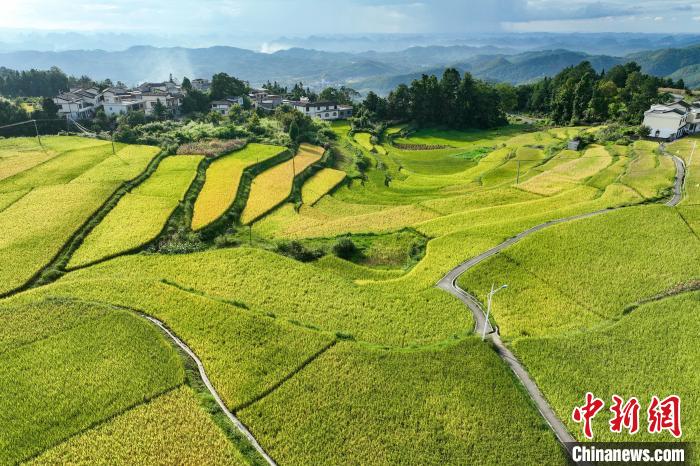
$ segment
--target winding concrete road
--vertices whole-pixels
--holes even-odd
[[[200,376],[209,391],[219,406],[236,428],[249,442],[255,449],[266,461],[271,466],[276,466],[274,460],[268,455],[245,425],[232,413],[228,410],[215,388],[213,386],[208,377],[201,361],[194,352],[159,320],[147,315],[140,313],[141,316],[154,324],[162,330],[171,340],[194,360],[197,365]]]
[[[475,324],[475,332],[480,333],[486,324],[488,337],[495,347],[500,357],[505,361],[522,384],[561,444],[571,453],[572,444],[575,440],[561,420],[557,416],[523,365],[505,345],[500,338],[498,328],[494,329],[490,322],[486,322],[485,312],[479,300],[459,287],[456,282],[460,276],[473,267],[526,237],[534,233],[554,225],[595,216],[618,209],[605,209],[588,213],[550,221],[533,227],[466,261],[449,271],[436,285],[440,289],[444,290],[461,300],[472,312]],[[675,206],[681,201],[685,176],[685,166],[682,160],[676,156],[663,152],[674,160],[676,167],[676,173],[673,196],[664,204],[671,207]]]

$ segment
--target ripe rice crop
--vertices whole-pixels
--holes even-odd
[[[198,464],[221,465],[244,465],[249,464],[228,440],[219,427],[214,423],[201,406],[194,391],[186,386],[160,396],[149,402],[136,407],[108,422],[85,432],[49,450],[27,464],[33,465],[74,464],[102,464],[108,457],[111,464]]]
[[[559,417],[578,440],[584,440],[581,428],[570,419],[573,406],[581,405],[586,391],[590,391],[606,402],[606,407],[593,421],[593,430],[595,441],[626,441],[630,438],[625,434],[612,434],[607,423],[612,416],[608,410],[613,393],[626,399],[636,396],[641,404],[640,431],[632,437],[635,441],[675,441],[669,433],[651,435],[646,432],[646,409],[653,394],[663,397],[673,394],[680,395],[682,402],[683,441],[696,442],[700,437],[700,382],[690,367],[696,367],[700,354],[697,343],[697,336],[700,332],[700,321],[696,318],[700,303],[700,293],[694,292],[664,299],[639,306],[616,322],[611,322],[595,330],[563,336],[521,339],[515,342],[514,349],[523,361]]]
[[[109,157],[71,181],[71,183],[126,181],[135,178],[144,171],[151,160],[160,152],[159,148],[151,146],[131,145],[121,149],[113,156]]]
[[[675,211],[661,206],[648,206],[631,208],[591,218],[555,226],[536,233],[472,269],[460,278],[459,284],[482,298],[492,282],[508,281],[509,289],[495,297],[494,317],[505,337],[531,336],[541,336],[593,327],[602,320],[620,316],[625,306],[645,297],[659,293],[689,278],[700,276],[700,240],[695,237]]]
[[[564,457],[554,438],[496,353],[475,338],[468,339],[420,351],[393,350],[389,351],[341,342],[267,397],[239,413],[243,422],[250,426],[279,464],[343,464],[350,458],[360,464],[563,464]]]
[[[309,205],[313,205],[329,192],[332,190],[346,178],[345,172],[338,170],[328,168],[324,168],[318,172],[303,184],[302,189],[302,203]]]
[[[92,214],[116,188],[116,184],[101,183],[97,184],[87,184],[50,186],[37,188],[28,193],[0,213],[0,230],[4,232],[0,237],[0,293],[9,291],[22,285],[51,260],[74,232],[78,226],[85,222]]]
[[[282,147],[251,143],[242,149],[214,161],[207,169],[205,183],[195,203],[191,229],[196,230],[203,228],[220,217],[232,204],[235,198],[243,171],[249,167],[278,155],[285,150]]]
[[[686,165],[685,196],[682,203],[686,205],[695,205],[700,204],[700,138],[696,137],[686,137],[678,140],[667,146],[667,152],[674,154],[683,159]]]
[[[78,146],[74,149],[68,150],[32,168],[0,181],[0,192],[5,192],[51,185],[65,184],[76,178],[93,167],[112,156],[111,144],[105,143],[104,144],[82,148]]]
[[[629,164],[626,173],[621,177],[620,181],[634,189],[647,199],[654,199],[659,197],[663,191],[671,187],[675,178],[675,165],[669,157],[660,157],[652,151],[654,144],[638,142],[634,145],[636,156]]]
[[[254,178],[247,203],[241,215],[241,223],[246,224],[251,223],[267,213],[288,198],[292,190],[294,177],[311,165],[321,159],[324,149],[306,144],[302,144],[293,159],[272,167]]]
[[[125,195],[116,206],[86,238],[69,262],[69,267],[81,266],[143,245],[154,239],[161,231],[170,216],[184,196],[196,173],[196,169],[202,158],[201,156],[177,156],[164,159],[153,175],[129,194]]]
[[[133,287],[135,282],[152,283],[163,279],[176,283],[184,288],[198,290],[215,298],[233,300],[244,303],[253,311],[264,314],[272,313],[279,319],[295,321],[325,331],[349,334],[360,340],[383,344],[426,344],[463,334],[469,327],[471,318],[464,310],[460,303],[444,292],[433,288],[408,295],[401,286],[391,290],[356,285],[348,280],[319,269],[312,264],[306,264],[263,250],[244,248],[214,250],[186,255],[160,256],[140,255],[126,256],[96,266],[71,273],[55,284],[71,285],[71,293],[98,293],[108,299],[90,298],[108,301],[125,293],[110,290],[117,286]],[[268,270],[285,271],[274,275],[275,291],[273,295],[265,291],[270,287]],[[98,280],[101,286],[95,288],[93,280]]]
[[[0,398],[0,462],[7,464],[25,460],[89,427],[182,383],[184,372],[178,354],[153,327],[143,320],[124,312],[113,311],[108,315],[82,323],[46,338],[22,345],[0,356],[0,389],[4,395]],[[39,319],[33,325],[41,326],[43,320]]]

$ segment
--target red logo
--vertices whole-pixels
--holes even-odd
[[[654,434],[668,431],[676,438],[680,438],[682,434],[680,408],[680,397],[676,395],[671,395],[661,400],[656,396],[652,396],[651,401],[647,410],[648,432]],[[614,433],[621,433],[625,430],[631,435],[636,434],[640,428],[640,416],[641,406],[639,400],[635,397],[631,397],[626,401],[618,395],[613,395],[610,411],[613,415],[609,422],[610,431]],[[588,439],[593,439],[593,428],[592,424],[593,418],[605,407],[605,402],[588,391],[585,397],[585,403],[581,406],[576,406],[572,413],[572,419],[577,423],[583,423],[583,435]]]

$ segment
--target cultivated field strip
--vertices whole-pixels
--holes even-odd
[[[501,340],[498,329],[494,329],[490,322],[486,322],[486,316],[480,302],[472,295],[465,291],[456,284],[459,277],[475,266],[523,239],[550,226],[597,216],[611,210],[604,210],[551,221],[528,229],[454,268],[438,282],[437,286],[456,297],[470,309],[474,317],[475,331],[486,328],[490,340],[496,347],[499,355],[509,366],[518,378],[562,445],[568,449],[574,440],[567,428],[556,414],[530,375],[522,364]],[[678,171],[675,177],[672,198],[665,204],[670,207],[677,205],[681,200],[685,175],[684,164],[678,157],[672,156],[674,163]]]
[[[206,227],[224,214],[234,202],[244,170],[249,167],[258,164],[278,155],[284,151],[282,147],[251,143],[241,149],[217,159],[207,168],[205,181],[204,185],[195,202],[192,221],[192,229],[196,231]]]
[[[321,159],[323,155],[323,148],[302,144],[297,154],[290,160],[268,169],[253,179],[252,185],[246,206],[241,215],[241,224],[250,224],[284,202],[291,194],[295,177],[299,176],[307,168]]]
[[[172,156],[164,159],[150,178],[123,197],[112,211],[87,236],[80,247],[72,256],[68,264],[69,268],[80,267],[139,248],[156,238],[163,229],[168,219],[182,200],[196,174],[197,167],[202,160],[202,156]]]

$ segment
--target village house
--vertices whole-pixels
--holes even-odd
[[[74,120],[88,119],[93,117],[98,103],[99,90],[95,88],[90,88],[84,89],[78,88],[74,88],[53,98],[54,103],[59,107],[58,114],[61,116],[70,118]]]
[[[243,106],[244,102],[243,97],[229,97],[224,100],[216,100],[211,102],[211,111],[220,113],[220,114],[225,116],[229,114],[231,109],[235,105]]]
[[[203,92],[209,92],[209,91],[211,87],[211,83],[208,79],[198,78],[191,80],[191,82],[192,88],[198,91]]]
[[[293,108],[310,117],[325,120],[332,120],[345,119],[351,117],[353,109],[352,106],[340,105],[335,102],[330,101],[314,102],[310,102],[306,99],[296,102],[290,102]]]
[[[684,136],[688,134],[694,134],[700,132],[700,102],[689,104],[682,100],[678,100],[668,104],[658,104],[652,105],[650,109],[645,112],[644,117],[643,125],[650,128],[649,136],[656,138],[673,140]]]

